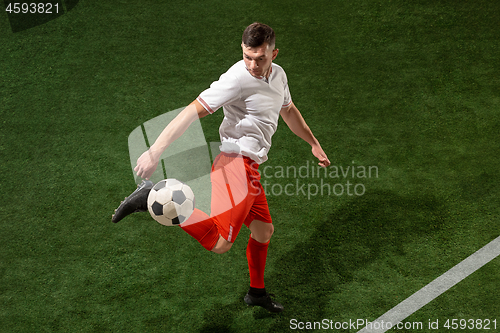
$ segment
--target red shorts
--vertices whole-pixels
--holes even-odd
[[[212,185],[211,208],[211,215],[223,238],[230,242],[234,241],[244,223],[248,228],[253,220],[258,220],[267,223],[272,223],[265,192],[260,182],[260,175],[258,171],[258,164],[248,157],[236,154],[220,153],[216,158],[212,167],[211,178]]]

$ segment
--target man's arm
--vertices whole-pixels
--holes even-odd
[[[292,102],[290,106],[281,109],[280,114],[283,119],[290,129],[295,134],[311,145],[313,155],[318,158],[320,166],[325,167],[329,166],[330,162],[327,157],[320,145],[318,141],[315,137],[303,118],[300,112]]]
[[[145,179],[149,179],[156,169],[161,155],[169,145],[182,135],[195,120],[203,117],[209,114],[207,110],[196,100],[195,100],[175,117],[166,127],[149,150],[142,154],[137,161],[137,165],[134,169],[138,176]]]

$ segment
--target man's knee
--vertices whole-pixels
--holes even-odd
[[[269,242],[274,232],[274,225],[271,223],[262,223],[262,221],[258,228],[253,229],[251,234],[252,238],[261,243],[265,243]]]
[[[266,243],[267,242],[271,239],[271,238],[274,232],[274,225],[272,224],[268,224],[268,226],[265,232]]]

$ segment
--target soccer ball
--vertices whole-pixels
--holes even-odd
[[[166,179],[157,183],[151,190],[148,196],[147,204],[150,215],[160,224],[168,226],[179,225],[187,220],[193,212],[195,203],[194,195],[191,189],[187,184],[175,179]]]

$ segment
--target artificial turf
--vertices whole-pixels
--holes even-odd
[[[499,235],[499,215],[500,47],[500,4],[497,0],[337,1],[81,1],[64,1],[65,13],[46,23],[13,32],[12,15],[0,14],[0,240],[0,332],[292,332],[290,320],[309,322],[326,319],[338,322],[360,319],[374,320]],[[276,230],[270,245],[266,277],[267,287],[286,308],[283,314],[272,315],[259,308],[247,308],[242,299],[248,289],[248,271],[245,254],[249,230],[242,230],[231,251],[221,256],[208,252],[180,229],[161,226],[145,214],[135,214],[115,225],[109,220],[118,203],[135,188],[126,139],[132,130],[153,117],[188,104],[241,57],[240,40],[243,29],[256,20],[274,27],[280,52],[276,61],[287,72],[292,98],[338,171],[377,167],[372,176],[331,171],[328,175],[302,177],[278,172],[315,164],[310,148],[280,121],[262,180],[268,182],[268,199]],[[442,325],[448,319],[496,319],[499,327],[498,278],[498,257],[406,319],[424,323],[424,329],[402,332],[449,332]],[[201,120],[207,142],[217,141],[222,110]],[[345,192],[308,194],[296,188],[311,189],[326,183]],[[347,194],[346,182],[362,185],[363,195]],[[442,326],[436,330],[427,329],[427,322],[439,320]],[[278,191],[291,183],[292,196]],[[331,331],[354,332],[351,328]]]

